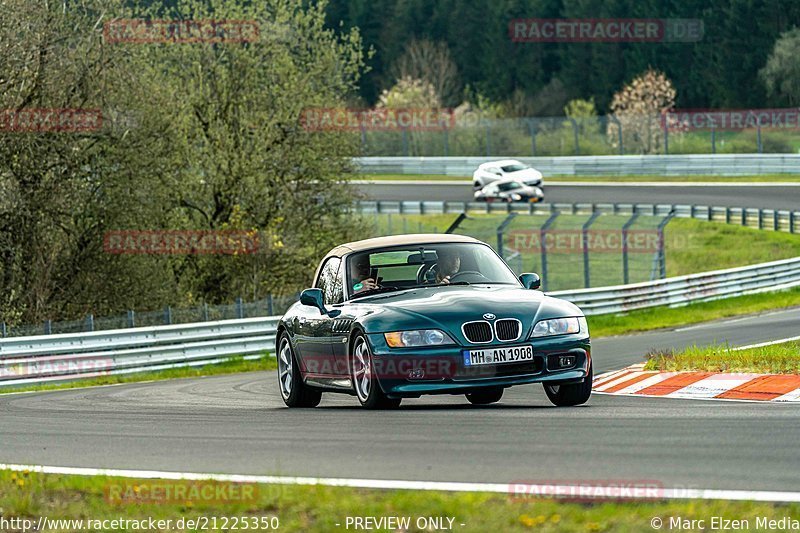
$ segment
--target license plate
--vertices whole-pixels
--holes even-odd
[[[494,365],[533,360],[533,350],[530,344],[525,346],[498,347],[476,350],[463,350],[464,366]]]

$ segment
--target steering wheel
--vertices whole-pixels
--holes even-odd
[[[475,271],[460,271],[448,277],[451,283],[458,281],[458,277],[459,278],[463,276],[470,275],[477,276],[483,280],[487,280],[486,276],[484,276],[481,272]],[[480,279],[476,281],[481,281]]]
[[[434,273],[434,279],[437,272],[437,266],[434,262],[433,264],[424,264],[419,267],[417,274],[417,284],[420,285],[426,283],[427,279],[426,275],[429,271]]]

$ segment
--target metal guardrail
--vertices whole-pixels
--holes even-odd
[[[727,223],[763,229],[793,233],[800,227],[800,211],[777,210],[769,209],[669,204],[594,203],[502,203],[444,201],[399,201],[381,200],[357,202],[357,211],[366,214],[418,214],[509,213],[548,215],[557,211],[563,214],[573,215],[588,214],[629,215],[635,214],[664,217],[670,215],[679,218],[692,218],[706,221]]]
[[[13,386],[53,382],[109,375],[220,363],[236,356],[243,356],[247,359],[256,359],[274,350],[275,333],[280,316],[255,318],[78,333],[7,338],[0,341],[0,386]]]
[[[678,306],[690,303],[792,288],[800,285],[800,257],[749,266],[701,273],[634,284],[569,291],[559,291],[547,293],[551,296],[565,299],[576,304],[588,315],[618,313],[658,306]]]
[[[649,175],[668,176],[691,175],[710,175],[725,176],[771,174],[795,174],[800,172],[800,154],[695,154],[689,155],[634,155],[535,157],[513,157],[543,172],[546,180],[548,175],[579,176]],[[482,157],[361,157],[354,160],[362,173],[369,174],[428,174],[458,176],[471,176],[479,165],[489,160],[505,158],[501,156]]]
[[[279,317],[258,318],[82,333],[11,338],[0,340],[0,387],[74,380],[112,374],[118,374],[220,363],[239,355],[251,360],[260,357],[266,352],[274,352],[274,338]],[[547,293],[574,302],[588,315],[618,313],[658,306],[676,306],[734,296],[786,289],[800,285],[800,257],[755,265],[619,286]]]

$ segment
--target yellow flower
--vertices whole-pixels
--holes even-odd
[[[526,515],[521,515],[519,518],[520,522],[527,527],[533,527],[535,524],[535,520],[531,517],[529,515],[525,514]]]
[[[22,479],[18,479],[17,482],[17,484],[19,488],[23,488],[25,484],[25,481]]]
[[[560,515],[558,514],[554,514],[551,518],[551,522],[555,524],[559,523],[560,521]]]
[[[11,479],[13,483],[14,482],[18,479],[17,476],[17,475],[14,471],[11,475]]]
[[[599,531],[600,529],[600,524],[599,524],[595,522],[588,522],[586,525],[586,529],[590,531]]]

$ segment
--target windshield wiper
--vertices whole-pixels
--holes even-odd
[[[472,285],[472,283],[464,281],[459,281],[451,283],[446,283],[424,284],[416,285],[412,288],[432,288],[436,287],[457,286],[465,286]]]
[[[384,292],[390,292],[394,291],[403,290],[401,288],[393,286],[381,286],[376,288],[363,291],[356,293],[352,294],[351,300],[362,296],[374,294],[378,294]]]

